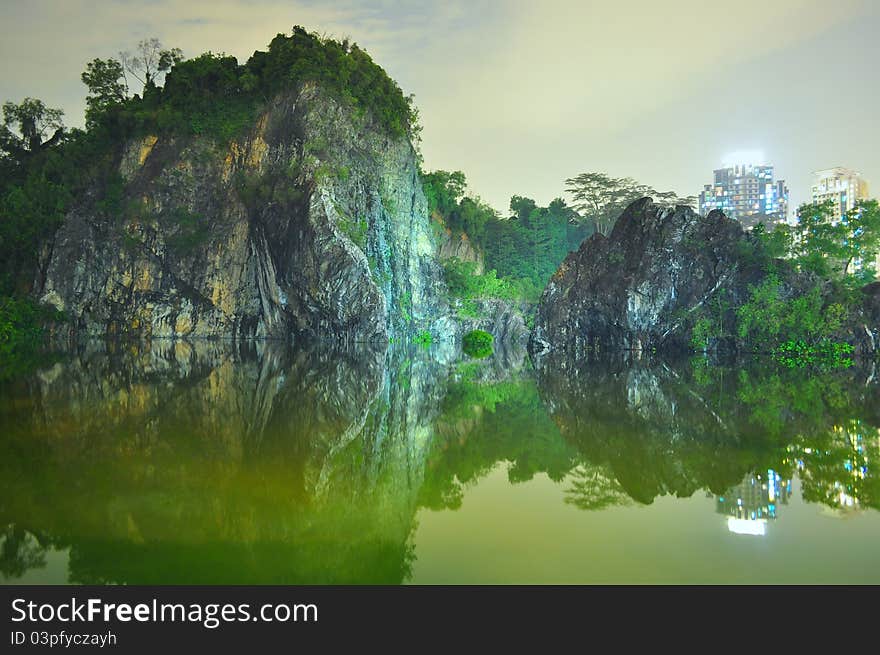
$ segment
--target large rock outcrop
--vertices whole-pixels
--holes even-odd
[[[92,192],[68,218],[57,234],[37,286],[41,299],[66,312],[78,332],[90,335],[128,335],[144,337],[225,337],[248,338],[306,336],[354,341],[377,340],[429,328],[438,339],[454,333],[443,299],[444,284],[412,146],[406,137],[391,137],[368,117],[361,117],[314,85],[308,84],[268,101],[247,134],[223,146],[206,137],[149,136],[126,143],[117,156],[119,180]]]
[[[688,207],[665,208],[654,204],[650,198],[643,198],[630,205],[619,218],[609,237],[597,233],[584,242],[577,252],[570,253],[550,281],[542,296],[532,337],[532,348],[536,351],[553,348],[584,352],[593,347],[636,350],[657,347],[682,336],[677,331],[689,313],[702,305],[722,286],[741,287],[743,270],[739,265],[737,246],[745,237],[740,225],[715,210],[704,218]]]

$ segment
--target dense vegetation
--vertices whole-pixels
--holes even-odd
[[[0,295],[0,382],[21,371],[31,368],[33,364],[41,363],[45,364],[45,360],[39,361],[37,353],[46,323],[63,320],[63,315],[51,308],[44,308],[27,299],[17,299]]]
[[[664,205],[693,204],[694,198],[681,198],[672,192],[659,192],[630,178],[614,178],[602,173],[584,173],[565,182],[576,204],[570,207],[561,197],[541,208],[533,199],[516,195],[511,198],[508,217],[503,217],[479,199],[466,196],[466,177],[461,171],[449,172],[440,170],[422,174],[422,184],[431,211],[454,234],[465,233],[484,255],[487,271],[484,279],[464,280],[476,270],[459,263],[447,266],[447,279],[454,294],[467,298],[492,296],[537,301],[547,282],[569,252],[577,250],[583,240],[595,232],[607,234],[624,208],[638,198],[648,195]]]
[[[725,289],[720,289],[696,316],[692,329],[692,343],[697,350],[704,350],[724,339],[736,339],[750,350],[773,353],[783,365],[798,367],[815,364],[835,367],[851,365],[852,346],[842,341],[840,332],[853,312],[857,311],[861,301],[861,286],[875,277],[875,264],[880,245],[880,210],[876,201],[867,201],[859,204],[838,222],[833,220],[832,204],[804,205],[798,209],[798,223],[794,226],[780,224],[768,231],[762,223],[758,225],[741,253],[746,264],[762,271],[762,279],[750,287],[748,297],[736,306]]]
[[[411,96],[404,96],[398,85],[357,44],[325,38],[296,25],[290,35],[279,34],[270,43],[267,51],[256,51],[244,65],[231,56],[206,53],[190,60],[183,60],[179,50],[163,50],[156,40],[139,44],[141,66],[127,65],[125,54],[119,59],[93,60],[82,78],[89,88],[87,117],[89,124],[122,131],[146,130],[152,133],[172,132],[209,135],[221,140],[229,139],[252,121],[255,111],[278,92],[310,82],[316,83],[364,116],[370,116],[392,134],[417,136],[417,113]],[[142,95],[129,97],[125,71],[142,71],[144,87]],[[157,77],[167,71],[163,87],[156,86]]]
[[[432,215],[437,218],[455,235],[465,233],[484,255],[487,272],[483,275],[475,275],[476,265],[470,262],[446,262],[447,282],[453,295],[463,298],[493,297],[536,302],[547,281],[570,250],[576,249],[582,240],[592,232],[591,224],[586,222],[561,199],[556,199],[547,207],[538,207],[534,200],[514,195],[510,202],[510,216],[503,217],[479,199],[465,196],[466,182],[463,172],[434,171],[422,174],[422,184]]]

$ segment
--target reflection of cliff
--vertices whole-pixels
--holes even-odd
[[[0,523],[37,535],[40,543],[71,547],[71,579],[83,582],[400,582],[406,575],[410,535],[434,406],[435,364],[381,351],[290,350],[264,344],[238,349],[201,342],[197,347],[167,344],[144,349],[88,350],[3,392],[0,403],[2,498]]]
[[[69,551],[71,580],[83,582],[394,583],[406,580],[413,553],[411,537],[418,508],[453,509],[466,502],[465,491],[501,463],[513,484],[544,474],[561,486],[563,501],[586,511],[634,502],[649,503],[659,495],[689,496],[699,489],[744,502],[723,512],[735,519],[770,516],[770,497],[762,476],[770,469],[782,480],[800,477],[804,499],[834,508],[880,507],[877,384],[848,371],[838,375],[813,375],[770,368],[712,367],[694,363],[571,361],[542,358],[534,374],[525,362],[506,369],[503,357],[446,367],[422,350],[335,350],[326,346],[298,350],[268,344],[166,343],[144,346],[88,347],[27,379],[0,387],[0,574],[11,577],[42,565],[49,548]]]
[[[542,396],[563,436],[577,447],[584,458],[595,465],[607,466],[626,494],[638,502],[649,503],[658,495],[690,496],[699,488],[708,488],[719,493],[741,480],[754,456],[745,446],[743,438],[730,418],[721,416],[714,405],[694,390],[675,369],[665,366],[626,365],[619,363],[586,361],[574,366],[567,362],[544,359],[539,368]]]
[[[612,494],[617,483],[628,496],[644,504],[661,495],[689,496],[701,487],[721,496],[754,470],[779,470],[786,480],[794,474],[795,463],[785,449],[791,443],[813,444],[815,450],[828,450],[840,425],[856,416],[870,416],[876,411],[877,395],[876,382],[866,384],[861,372],[846,371],[839,374],[806,374],[802,371],[789,371],[757,362],[752,367],[741,361],[736,367],[710,366],[684,361],[674,365],[660,361],[584,360],[575,363],[552,353],[536,362],[542,398],[565,440],[575,445],[584,461],[609,471],[593,478],[610,480],[604,493]],[[805,499],[825,501],[809,493],[805,483]],[[834,482],[826,479],[822,485],[834,487]],[[871,484],[876,485],[876,473],[872,473]]]

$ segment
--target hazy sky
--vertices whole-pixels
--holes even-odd
[[[635,177],[644,183],[685,194],[697,193],[730,151],[759,150],[789,184],[794,203],[807,199],[813,170],[841,164],[862,171],[880,196],[880,84],[880,2],[873,0],[732,0],[712,3],[701,0],[480,0],[420,2],[334,0],[2,0],[0,101],[33,96],[64,109],[68,125],[82,125],[85,89],[78,78],[88,60],[132,48],[141,37],[154,36],[192,56],[208,51],[232,53],[242,61],[295,24],[336,37],[349,36],[365,48],[415,98],[422,117],[426,168],[463,169],[474,192],[504,211],[512,194],[532,196],[542,204],[563,193],[565,178],[590,170]]]

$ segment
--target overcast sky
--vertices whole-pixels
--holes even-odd
[[[421,112],[426,168],[463,169],[473,192],[505,212],[511,194],[532,196],[542,204],[563,193],[564,179],[585,171],[604,171],[685,195],[698,193],[730,151],[758,150],[790,184],[794,203],[807,199],[813,170],[841,164],[862,171],[876,196],[880,190],[880,84],[880,1],[871,0],[732,0],[710,3],[703,0],[449,0],[426,2],[343,0],[2,0],[0,101],[36,97],[65,110],[67,125],[82,125],[85,89],[78,77],[91,58],[112,56],[151,35],[191,56],[207,51],[231,53],[242,61],[295,24],[336,37],[352,37],[399,82],[405,93],[414,93]]]

